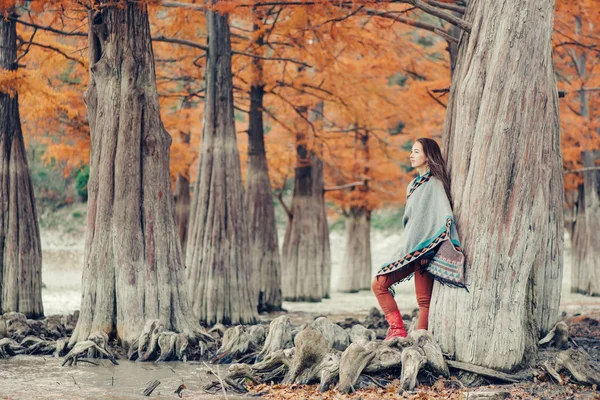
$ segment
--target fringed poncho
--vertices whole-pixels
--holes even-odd
[[[413,268],[410,264],[418,266],[414,271],[428,272],[440,283],[466,289],[464,277],[464,255],[461,249],[451,207],[442,182],[430,174],[426,173],[412,181],[407,188],[407,201],[403,219],[404,231],[403,242],[400,248],[394,255],[390,262],[383,265],[377,275],[384,275],[405,268]],[[428,264],[421,266],[420,258],[430,259]],[[405,279],[410,279],[411,274]]]

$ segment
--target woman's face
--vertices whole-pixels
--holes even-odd
[[[423,150],[423,145],[419,142],[415,142],[415,144],[413,145],[410,157],[411,165],[414,168],[419,168],[424,166],[427,165],[427,162],[425,154]]]

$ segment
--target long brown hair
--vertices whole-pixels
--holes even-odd
[[[425,155],[427,160],[431,175],[439,179],[443,183],[445,191],[451,205],[453,204],[450,192],[450,179],[447,172],[446,163],[443,157],[439,146],[435,140],[428,138],[418,138],[417,142],[421,143]]]

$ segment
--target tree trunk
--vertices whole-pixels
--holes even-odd
[[[41,296],[41,274],[42,258],[40,237],[33,192],[26,155],[19,113],[18,94],[0,92],[0,304],[0,314],[11,311],[24,313],[28,318],[37,318],[43,316],[43,308]],[[4,70],[15,71],[17,67],[17,36],[15,23],[4,18],[0,22],[0,68]]]
[[[600,296],[600,241],[597,236],[600,229],[600,170],[583,171],[584,182],[579,189],[579,195],[577,203],[577,211],[575,225],[572,238],[572,266],[571,291],[594,296]],[[595,167],[600,159],[600,150],[582,151],[583,167]]]
[[[230,33],[227,15],[222,15],[217,12],[207,11],[207,24],[209,49],[207,54],[206,91],[203,133],[200,150],[200,159],[191,211],[188,249],[186,262],[193,310],[202,323],[251,324],[257,320],[257,291],[252,282],[250,248],[240,164],[234,121]]]
[[[175,203],[176,221],[178,229],[178,234],[182,249],[182,260],[185,261],[186,257],[187,236],[188,230],[190,211],[190,183],[188,178],[177,172],[174,197]]]
[[[317,263],[321,265],[322,281],[322,298],[329,298],[331,283],[331,254],[330,247],[329,228],[327,218],[327,210],[324,193],[325,194],[323,161],[314,153],[311,154],[313,191],[312,192],[314,207],[320,212],[317,216],[317,232],[321,235],[317,237],[317,248],[316,259]],[[322,123],[324,111],[324,103],[320,102],[309,110],[308,118],[311,123],[316,123],[320,126]],[[323,143],[319,140],[315,146],[319,150],[319,154],[323,154]]]
[[[324,196],[323,163],[313,152],[308,149],[308,139],[306,133],[299,131],[296,135],[296,159],[295,177],[292,204],[292,216],[287,227],[282,253],[282,290],[285,301],[319,301],[329,293],[331,266],[329,239]],[[306,113],[306,107],[301,111]]]
[[[274,206],[264,143],[263,108],[264,84],[262,84],[262,61],[254,58],[253,63],[257,72],[256,84],[252,85],[250,93],[251,104],[250,105],[248,133],[249,137],[245,200],[249,214],[251,268],[255,286],[258,290],[258,312],[281,310],[282,301],[281,284],[281,264],[278,243]]]
[[[338,290],[342,292],[356,292],[370,287],[371,273],[371,257],[370,234],[370,212],[364,207],[352,207],[346,219],[345,246],[345,251],[342,266],[343,273],[338,284]]]
[[[85,95],[91,134],[91,146],[87,233],[84,260],[81,312],[69,346],[87,339],[91,332],[101,331],[119,339],[126,349],[141,334],[147,321],[158,320],[165,330],[192,331],[198,328],[189,307],[183,279],[181,248],[174,219],[175,212],[169,172],[169,149],[172,139],[161,123],[147,6],[128,1],[124,6],[111,6],[106,0],[98,4],[100,11],[91,10],[88,16],[89,25],[90,85]]]
[[[372,262],[371,257],[370,234],[370,226],[371,212],[368,206],[369,185],[367,180],[364,185],[352,188],[350,194],[350,209],[346,218],[345,251],[342,266],[344,272],[338,285],[338,290],[344,292],[354,292],[370,288]],[[355,146],[355,158],[354,173],[362,179],[368,178],[370,173],[369,164],[369,132],[356,131]]]
[[[508,371],[536,352],[538,339],[557,321],[562,274],[563,230],[563,179],[559,135],[558,100],[552,58],[551,38],[553,30],[554,0],[541,0],[534,3],[525,3],[514,0],[470,1],[465,18],[474,25],[471,34],[463,34],[453,80],[444,133],[444,143],[451,173],[455,216],[467,260],[466,275],[469,292],[435,284],[430,315],[430,325],[443,350],[455,356],[457,360]]]

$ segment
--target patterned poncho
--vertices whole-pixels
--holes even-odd
[[[384,264],[377,275],[382,275],[406,268],[412,268],[411,263],[417,261],[412,265],[417,265],[421,272],[428,272],[441,283],[466,289],[464,277],[464,255],[461,249],[451,207],[442,182],[429,173],[412,180],[407,189],[407,201],[403,219],[404,231],[403,242],[388,264]],[[423,258],[430,260],[428,264],[422,266],[419,260]],[[410,279],[412,274],[405,279]]]

